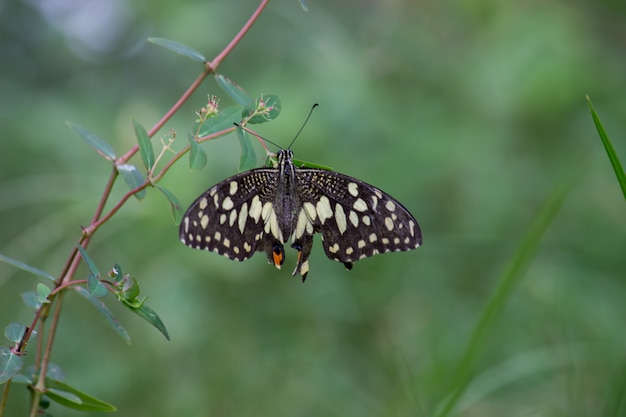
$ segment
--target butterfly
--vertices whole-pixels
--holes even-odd
[[[293,153],[289,148],[277,152],[277,165],[272,168],[258,168],[237,174],[214,185],[196,199],[185,213],[179,229],[180,240],[188,247],[212,251],[234,260],[243,261],[249,259],[256,251],[265,252],[269,262],[280,269],[285,260],[284,244],[290,241],[297,254],[297,263],[292,275],[300,274],[304,283],[309,271],[308,259],[313,246],[313,235],[319,232],[325,253],[329,259],[342,262],[349,271],[355,261],[381,253],[413,250],[422,244],[421,230],[415,218],[402,204],[385,192],[361,180],[336,172],[319,168],[297,167],[293,161]]]

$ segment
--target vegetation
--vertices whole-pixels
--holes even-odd
[[[535,4],[386,2],[309,4],[309,11],[295,1],[244,5],[227,2],[172,3],[157,1],[142,9],[142,5],[107,2],[108,12],[78,5],[72,11],[24,4],[6,5],[0,17],[2,71],[0,103],[4,147],[0,161],[0,320],[6,339],[0,350],[1,416],[48,415],[75,416],[117,410],[124,415],[412,416],[625,415],[626,367],[623,330],[626,262],[625,179],[623,168],[624,48],[613,39],[626,19],[621,7],[604,2],[587,5],[549,1]],[[403,202],[416,216],[424,232],[424,246],[413,252],[383,255],[355,263],[352,272],[327,259],[317,238],[306,284],[290,275],[296,252],[289,250],[283,271],[267,265],[262,253],[243,263],[184,247],[178,240],[176,223],[189,203],[210,186],[238,170],[260,165],[274,147],[232,125],[235,121],[279,145],[288,145],[314,102],[321,103],[293,148],[297,158],[325,165],[379,186]]]

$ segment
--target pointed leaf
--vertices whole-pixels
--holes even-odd
[[[167,340],[171,340],[165,326],[157,314],[149,306],[143,305],[137,308],[133,308],[125,304],[129,307],[131,311],[143,318],[156,328],[165,336]]]
[[[92,258],[90,256],[82,246],[82,245],[77,242],[76,245],[77,248],[81,254],[83,260],[88,267],[91,273],[95,276],[99,276],[101,274],[100,273]]]
[[[199,145],[196,141],[193,136],[189,135],[188,139],[190,146],[190,168],[193,170],[198,171],[202,169],[206,166],[207,160],[207,156],[203,149]]]
[[[183,214],[183,210],[179,201],[175,195],[168,190],[161,186],[157,184],[156,186],[162,193],[166,198],[170,204],[172,215],[174,220],[177,225],[182,221]]]
[[[100,298],[104,297],[108,294],[108,290],[97,277],[92,274],[88,275],[88,287],[89,293],[95,297]]]
[[[85,288],[78,286],[73,286],[72,289],[82,296],[94,305],[99,312],[100,312],[115,331],[129,344],[132,342],[128,333],[114,316],[103,301],[91,295]]]
[[[605,148],[605,150],[611,163],[623,193],[625,200],[626,198],[626,173],[625,173],[618,156],[614,149],[610,140],[599,118],[592,105],[590,98],[587,96],[588,104],[597,130]]]
[[[293,162],[296,167],[301,168],[305,167],[308,168],[314,168],[321,169],[329,171],[330,171],[334,170],[330,167],[323,165],[306,161],[298,160],[293,158]]]
[[[36,309],[40,308],[42,303],[39,301],[36,293],[32,291],[28,291],[30,292],[25,292],[21,293],[21,296],[23,301],[26,305],[35,309]]]
[[[244,107],[248,106],[251,102],[252,104],[254,99],[239,86],[226,77],[220,74],[216,74],[215,77],[218,84],[235,102]]]
[[[38,283],[36,288],[37,298],[38,302],[43,303],[49,303],[48,297],[51,292],[51,290],[48,286],[44,285],[46,284]]]
[[[151,37],[147,39],[149,42],[162,47],[169,50],[198,62],[202,62],[203,63],[207,61],[205,57],[201,53],[190,47],[186,45],[179,42],[163,38]]]
[[[5,347],[0,347],[0,385],[10,379],[22,369],[23,363],[21,357],[13,353],[9,348]]]
[[[253,124],[265,123],[276,118],[280,113],[282,107],[279,97],[275,95],[267,95],[262,97],[244,108],[242,112],[242,118],[250,117],[250,115],[255,114],[248,121],[248,123]]]
[[[241,121],[241,116],[242,106],[231,106],[220,110],[219,114],[204,121],[199,130],[198,137],[206,136],[224,130],[231,128],[234,128],[234,123]]]
[[[13,322],[6,326],[4,332],[4,336],[10,341],[14,343],[19,343],[21,340],[26,330],[26,326],[19,323]]]
[[[145,128],[137,121],[134,119],[132,120],[136,137],[138,142],[139,151],[143,162],[148,171],[151,170],[155,162],[155,157],[153,147],[149,136]]]
[[[46,378],[46,390],[45,394],[53,401],[66,407],[78,410],[92,412],[111,412],[116,411],[116,408],[112,405],[83,392],[71,386],[64,382],[54,380],[50,378]]]
[[[102,156],[110,161],[114,161],[116,158],[115,152],[109,143],[99,137],[81,126],[75,123],[69,121],[65,123],[76,133],[80,136],[93,148]]]
[[[26,264],[22,262],[5,256],[0,254],[0,261],[15,267],[47,279],[54,281],[57,279],[46,272]]]
[[[142,174],[140,172],[134,165],[128,164],[123,164],[116,167],[118,172],[119,172],[130,189],[133,190],[145,184],[145,181]],[[139,200],[144,199],[146,192],[144,188],[133,195]]]
[[[251,169],[256,166],[256,155],[254,149],[246,132],[241,126],[237,126],[237,134],[241,148],[241,153],[239,167],[239,171],[243,171]]]

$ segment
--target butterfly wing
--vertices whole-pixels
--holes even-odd
[[[373,186],[360,180],[336,172],[317,169],[299,169],[297,177],[298,183],[298,195],[304,207],[313,206],[316,210],[303,210],[314,231],[321,233],[325,252],[328,258],[342,262],[350,269],[354,261],[380,253],[413,250],[422,244],[421,231],[417,222],[411,213],[400,203],[388,194]]]
[[[281,264],[284,257],[282,246],[276,247],[276,239],[265,230],[276,192],[277,171],[274,169],[260,168],[244,172],[228,178],[212,187],[196,199],[186,212],[180,225],[179,232],[180,240],[189,247],[216,252],[234,260],[242,261],[248,259],[257,251],[265,251],[272,262]]]

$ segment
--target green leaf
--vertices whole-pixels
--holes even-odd
[[[10,341],[14,343],[19,343],[23,336],[26,331],[26,326],[19,323],[12,322],[8,324],[5,328],[4,332],[4,336]]]
[[[117,409],[112,405],[83,392],[63,382],[54,380],[50,378],[46,378],[46,390],[45,395],[57,403],[69,408],[89,412],[113,412]]]
[[[75,123],[67,121],[66,123],[69,127],[71,129],[80,136],[93,148],[102,156],[110,161],[114,161],[116,158],[115,152],[109,143],[99,137],[81,126]]]
[[[39,303],[49,303],[48,297],[51,293],[51,289],[49,287],[42,283],[38,283],[36,289],[37,299]]]
[[[5,256],[0,254],[0,261],[33,274],[50,280],[55,281],[56,279],[55,277],[48,273],[26,264],[22,262]]]
[[[133,303],[137,301],[137,297],[139,296],[140,292],[140,288],[136,278],[130,275],[126,275],[118,284],[118,288],[120,291],[117,296],[124,300],[130,302],[134,306],[140,306],[140,301],[135,305]]]
[[[241,126],[237,126],[237,136],[239,140],[241,147],[241,153],[239,167],[239,171],[243,171],[251,169],[255,167],[257,162],[256,157],[255,151],[245,130]]]
[[[196,141],[193,136],[189,135],[188,139],[190,146],[190,169],[197,171],[201,170],[206,166],[207,160],[207,156],[203,149],[199,145]]]
[[[131,339],[128,333],[114,316],[103,301],[91,295],[85,288],[78,286],[74,286],[71,288],[80,295],[89,301],[104,317],[111,326],[115,332],[119,335],[129,344],[131,343]]]
[[[149,42],[162,47],[178,54],[189,58],[195,61],[203,63],[208,61],[201,53],[190,47],[186,45],[179,42],[163,38],[151,37],[147,39]]]
[[[255,102],[245,107],[242,111],[242,118],[253,116],[248,121],[249,124],[257,124],[264,123],[277,118],[281,110],[281,103],[279,97],[275,95],[267,95],[255,100]]]
[[[625,174],[619,158],[616,153],[608,136],[605,131],[603,126],[599,118],[592,105],[590,98],[587,96],[588,103],[596,128],[603,143],[606,152],[608,156],[618,180],[620,186],[625,199],[626,199],[626,174]]]
[[[100,276],[100,272],[92,258],[90,256],[82,246],[77,241],[76,246],[77,248],[81,254],[83,260],[88,267],[90,272],[95,276]]]
[[[88,275],[88,287],[89,293],[95,297],[100,298],[104,297],[108,294],[108,290],[97,277],[92,274]]]
[[[123,178],[126,183],[131,190],[133,190],[145,184],[145,181],[142,174],[140,172],[134,165],[128,164],[117,165],[117,170]],[[133,195],[139,200],[144,199],[146,192],[144,188]]]
[[[215,77],[218,84],[235,102],[244,107],[248,106],[249,104],[253,103],[253,98],[244,91],[241,87],[234,83],[229,79],[220,74],[216,74]]]
[[[176,224],[179,224],[182,220],[183,214],[183,210],[179,201],[175,195],[168,190],[158,184],[156,186],[166,198],[170,204],[172,215]]]
[[[209,118],[205,120],[199,130],[198,136],[200,137],[209,135],[230,128],[234,128],[234,123],[241,121],[241,116],[242,106],[231,106],[220,110],[217,116]]]
[[[167,340],[171,340],[170,339],[168,332],[163,323],[159,317],[154,310],[147,306],[142,304],[140,307],[134,308],[125,304],[132,311],[136,314],[143,318],[156,328],[165,336]]]
[[[22,369],[23,363],[21,357],[13,353],[9,348],[5,347],[0,347],[0,384],[1,384],[12,378],[15,375]]]
[[[26,305],[35,309],[37,309],[41,307],[42,303],[39,301],[36,293],[32,291],[28,291],[30,292],[25,292],[21,293],[21,296],[23,301]]]
[[[143,162],[147,170],[150,171],[155,163],[155,157],[153,147],[149,136],[145,128],[137,121],[134,119],[132,120],[136,137],[138,142],[139,151]]]
[[[305,167],[308,168],[314,168],[321,169],[329,171],[333,171],[334,170],[330,167],[323,165],[306,161],[298,160],[293,158],[293,162],[296,167],[301,168]]]

